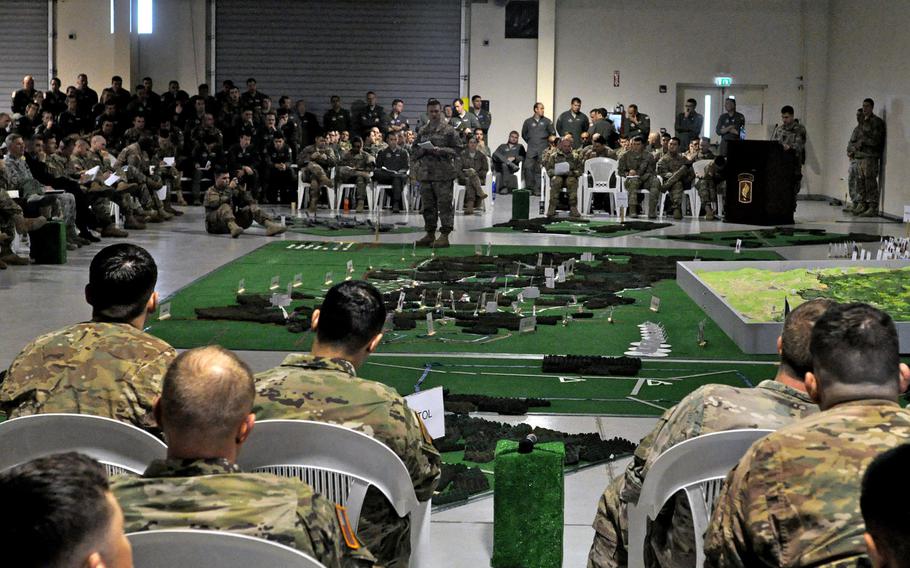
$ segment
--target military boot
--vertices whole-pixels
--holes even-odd
[[[546,217],[551,218],[555,217],[557,214],[556,208],[555,204],[551,203],[548,207],[546,214]]]
[[[136,217],[132,215],[126,217],[124,224],[124,228],[130,230],[142,230],[146,229],[145,223],[141,221]]]
[[[464,211],[463,211],[465,215],[473,215],[474,211],[474,202],[470,202],[470,203],[465,205],[464,207]]]
[[[266,232],[266,236],[275,236],[286,232],[287,227],[279,223],[272,221],[266,221],[265,224]]]
[[[151,210],[146,217],[146,222],[151,223],[162,223],[163,219],[157,210]]]
[[[715,220],[715,216],[714,207],[712,204],[706,204],[705,207],[705,218],[707,221],[711,221]]]
[[[674,220],[682,220],[683,217],[681,209],[677,207],[676,206],[673,210],[673,216]]]
[[[867,204],[861,211],[861,212],[857,214],[858,217],[871,218],[879,216],[879,212],[877,207],[873,204]]]
[[[227,224],[232,238],[238,238],[244,231],[244,229],[238,225],[235,221],[228,221]]]
[[[177,205],[182,206],[187,206],[188,204],[186,201],[182,190],[176,192],[176,201]]]
[[[161,208],[157,210],[157,212],[160,218],[164,221],[169,221],[169,220],[173,219],[174,215],[170,214],[166,209],[166,208],[162,206]]]
[[[181,216],[184,215],[184,212],[175,209],[169,201],[164,203],[163,208],[168,213],[173,217]]]
[[[29,232],[37,230],[44,226],[48,220],[43,216],[31,218],[26,218],[22,215],[16,215],[14,218],[14,222],[17,232],[21,235],[27,234]]]
[[[448,238],[448,233],[441,233],[439,237],[432,243],[432,248],[448,248],[450,245]]]
[[[6,239],[0,247],[0,263],[2,263],[4,268],[8,265],[28,265],[30,259],[16,255],[13,251],[10,244],[12,239]]]
[[[488,195],[484,194],[483,194],[476,200],[475,205],[475,209],[480,210],[485,210],[484,201]]]
[[[360,199],[356,202],[355,212],[358,213],[362,213],[364,210],[364,200]]]
[[[126,231],[118,228],[112,223],[102,229],[101,232],[102,237],[111,238],[125,238],[129,236],[129,233]]]
[[[638,217],[639,213],[637,204],[632,204],[634,205],[629,205],[627,209],[627,217]]]
[[[68,225],[66,227],[66,241],[68,250],[75,250],[84,246],[83,242],[79,239],[75,227]],[[87,240],[84,244],[88,244]]]
[[[579,219],[582,217],[577,207],[573,206],[570,209],[570,213],[569,215],[571,219]]]
[[[430,232],[428,231],[425,236],[415,242],[416,246],[421,247],[429,247],[434,243],[436,239],[435,232]]]

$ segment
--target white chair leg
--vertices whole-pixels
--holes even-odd
[[[430,541],[431,519],[431,502],[429,499],[427,502],[421,503],[415,510],[410,513],[410,523],[411,531],[410,535],[411,545],[411,550],[410,565],[415,567],[428,566],[430,563],[430,557],[431,545]]]
[[[717,197],[717,213],[719,216],[723,216],[724,210],[724,197],[722,194],[718,193],[716,197]]]
[[[453,209],[455,213],[463,212],[463,208],[465,192],[466,191],[465,186],[455,183],[453,190]]]
[[[374,212],[376,203],[375,189],[375,185],[371,182],[366,188],[367,202],[368,212]]]

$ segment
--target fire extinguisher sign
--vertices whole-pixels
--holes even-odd
[[[620,72],[619,70],[615,70],[613,74],[613,86],[615,87],[619,87],[620,85]]]

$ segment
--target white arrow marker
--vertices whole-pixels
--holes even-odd
[[[647,382],[647,386],[656,386],[667,385],[671,385],[672,383],[664,381],[648,379]]]
[[[563,383],[586,382],[586,379],[582,378],[566,377],[562,376],[558,378],[560,382]]]

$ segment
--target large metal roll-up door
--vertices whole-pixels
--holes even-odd
[[[256,77],[258,89],[272,97],[275,108],[281,95],[306,99],[309,109],[322,120],[322,113],[329,108],[329,96],[338,93],[347,109],[354,101],[363,100],[368,89],[376,92],[379,104],[388,112],[394,97],[405,100],[405,114],[414,126],[417,115],[425,111],[426,99],[434,97],[448,102],[459,95],[460,72],[461,0],[331,0],[217,0],[215,4],[215,72],[217,84],[212,86],[213,91],[220,89],[222,80],[231,79],[244,92],[246,77]]]
[[[0,111],[10,112],[12,92],[21,88],[22,78],[26,75],[34,76],[36,89],[46,90],[48,86],[48,70],[49,66],[48,47],[48,2],[40,0],[21,1],[17,0],[0,0],[0,12],[3,16],[4,29],[0,36],[0,51],[2,58],[0,65]]]

